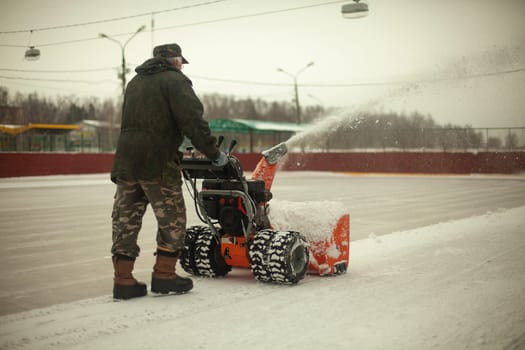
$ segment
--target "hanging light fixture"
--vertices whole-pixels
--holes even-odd
[[[31,45],[31,38],[33,31],[34,30],[30,30],[30,36],[28,45],[29,47],[26,51],[24,57],[26,60],[35,61],[33,60],[38,60],[40,57],[40,50]]]
[[[27,60],[33,61],[34,60],[38,60],[40,57],[40,50],[34,47],[35,46],[31,46],[26,50],[24,58]]]
[[[355,2],[351,3],[342,5],[341,11],[344,18],[352,19],[364,17],[368,15],[368,4],[364,2],[360,2],[360,0],[352,0]]]

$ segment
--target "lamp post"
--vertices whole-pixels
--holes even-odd
[[[128,71],[126,66],[125,53],[125,47],[139,32],[143,31],[147,26],[143,25],[137,29],[135,33],[133,33],[131,37],[123,43],[103,33],[99,33],[99,37],[107,39],[116,43],[120,46],[121,50],[121,72],[117,75],[121,79],[122,91],[122,102],[124,101],[126,82],[126,75]],[[113,135],[114,127],[114,117],[112,113],[110,117],[109,140],[109,145],[112,151],[114,148],[114,139]]]
[[[117,76],[121,79],[122,89],[122,98],[124,98],[125,93],[126,79],[126,75],[128,71],[126,66],[125,55],[125,46],[140,32],[142,31],[147,27],[144,25],[137,29],[137,30],[128,40],[124,42],[124,44],[117,40],[103,33],[99,33],[99,37],[107,39],[116,43],[120,46],[121,50],[121,72]]]
[[[296,108],[296,114],[297,124],[301,124],[301,112],[299,100],[298,87],[297,79],[300,74],[301,73],[308,68],[314,65],[314,62],[309,62],[306,66],[302,68],[295,74],[290,73],[286,71],[281,68],[278,68],[277,71],[281,72],[289,76],[293,79],[294,85],[295,100]]]

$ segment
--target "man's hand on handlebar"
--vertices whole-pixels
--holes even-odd
[[[220,154],[218,158],[216,160],[212,161],[212,165],[219,167],[222,167],[226,165],[229,161],[228,157],[224,152],[220,152]]]

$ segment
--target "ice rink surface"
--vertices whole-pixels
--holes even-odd
[[[345,350],[347,344],[369,348],[494,348],[517,349],[525,346],[525,261],[523,237],[525,233],[525,176],[496,176],[361,175],[314,172],[282,172],[277,174],[272,191],[275,199],[291,201],[341,201],[351,215],[351,262],[347,275],[331,278],[309,276],[295,288],[256,283],[247,270],[238,270],[221,280],[196,279],[194,292],[182,297],[150,298],[122,303],[111,303],[112,271],[110,254],[112,197],[115,189],[106,174],[0,179],[0,328],[0,349],[21,348],[104,348],[136,330],[135,341],[151,339],[144,332],[168,331],[152,342],[168,338],[170,326],[186,332],[177,336],[187,348],[211,346],[193,326],[226,317],[262,328],[262,333],[275,329],[274,318],[307,320],[278,329],[274,340],[253,334],[247,328],[240,344],[219,332],[225,327],[210,324],[210,337],[218,337],[219,343],[243,349],[242,342],[260,341],[250,348],[269,348],[261,345],[276,346],[282,340],[289,350],[309,344]],[[149,283],[155,245],[156,222],[148,208],[139,240],[143,251],[136,265],[136,277]],[[239,313],[239,309],[214,305],[238,302],[229,298],[241,299],[239,306],[266,319],[262,322]],[[297,332],[302,330],[309,332],[301,341],[286,343],[286,330]],[[188,224],[199,224],[190,200],[187,196]],[[148,348],[145,344],[124,342],[121,348]],[[344,331],[357,337],[352,339],[337,334]],[[179,311],[187,325],[177,324]],[[383,340],[366,340],[365,333]],[[419,330],[412,344],[409,340]]]

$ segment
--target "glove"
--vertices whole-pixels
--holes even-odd
[[[212,165],[219,167],[222,167],[228,164],[229,160],[227,156],[224,152],[220,152],[220,154],[218,158],[216,160],[212,161]]]

